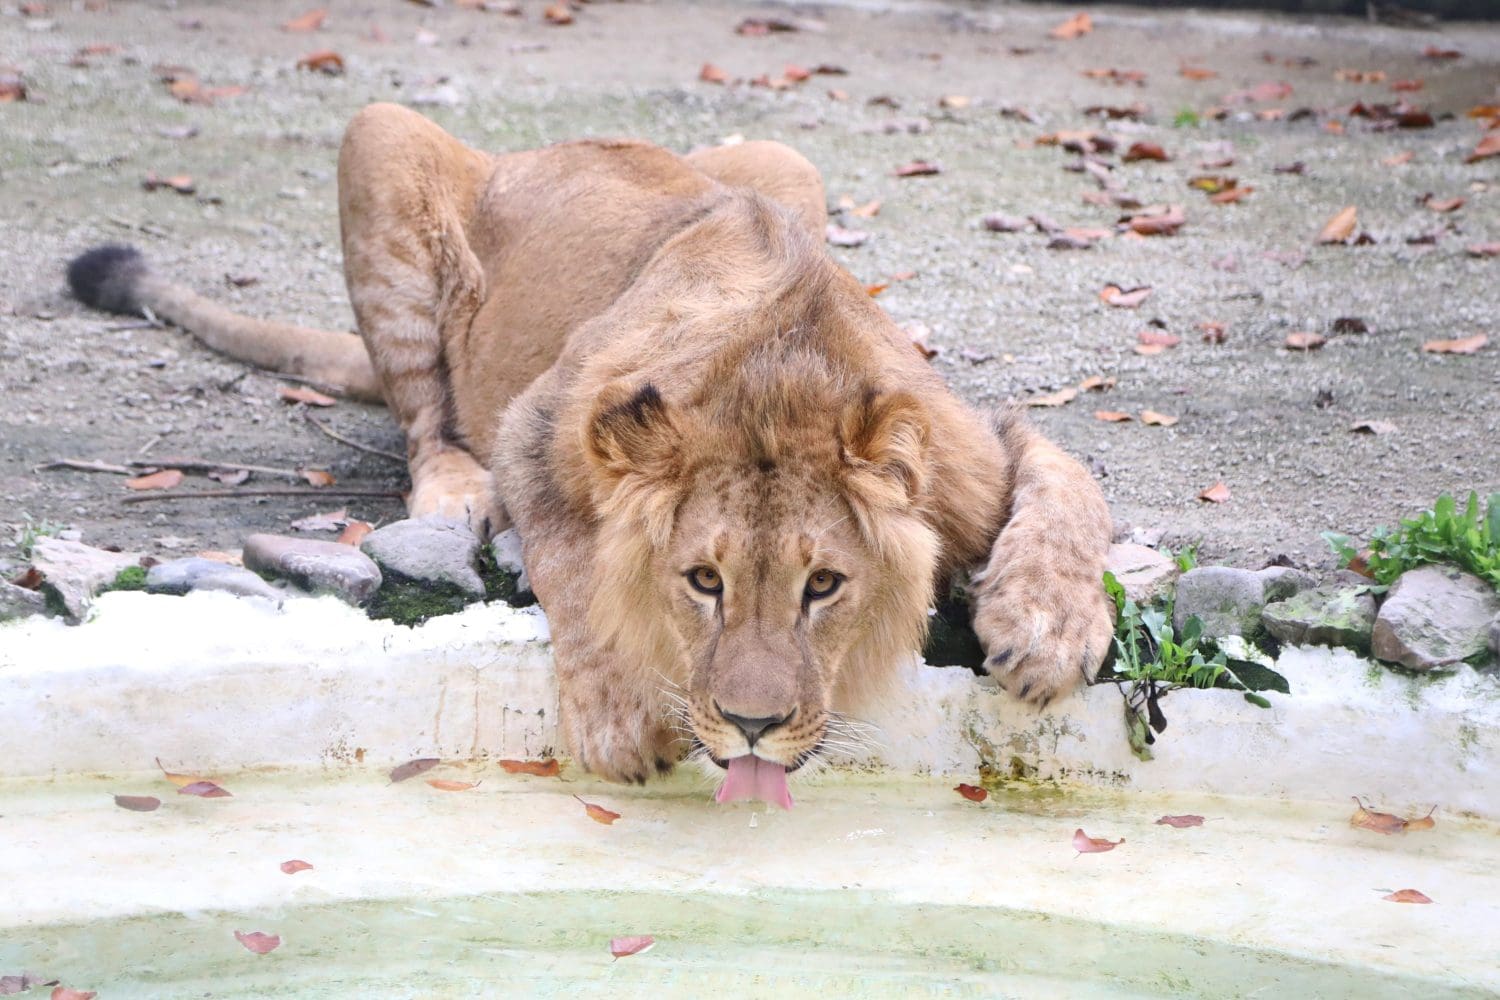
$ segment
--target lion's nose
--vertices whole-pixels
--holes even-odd
[[[785,722],[795,713],[795,709],[791,712],[782,715],[753,718],[738,715],[721,708],[718,709],[723,718],[738,728],[746,738],[748,744],[752,748],[765,731]]]

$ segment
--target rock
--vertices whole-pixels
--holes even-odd
[[[517,531],[513,527],[495,535],[490,544],[490,551],[497,569],[502,573],[514,578],[514,586],[516,594],[529,594],[531,589],[523,562],[523,550],[522,541]]]
[[[1500,657],[1500,614],[1490,623],[1488,643],[1490,650],[1495,656]]]
[[[1164,594],[1181,573],[1173,559],[1149,547],[1129,542],[1121,542],[1112,545],[1107,553],[1106,569],[1111,572],[1125,589],[1127,596],[1140,604]]]
[[[1196,614],[1202,622],[1204,635],[1210,638],[1237,635],[1253,641],[1262,631],[1261,613],[1268,603],[1285,599],[1315,583],[1309,575],[1296,569],[1276,567],[1253,571],[1221,566],[1193,568],[1178,579],[1174,615],[1174,628],[1180,633],[1188,618]]]
[[[1359,587],[1329,587],[1304,590],[1285,600],[1271,603],[1264,608],[1262,619],[1266,631],[1282,642],[1298,645],[1342,646],[1367,654],[1370,648],[1372,631],[1376,616],[1375,598]]]
[[[279,600],[285,595],[248,569],[201,557],[187,557],[160,563],[149,570],[146,577],[147,592],[181,595],[191,591],[219,591],[241,596],[253,596]]]
[[[479,541],[466,522],[434,516],[403,520],[372,531],[361,543],[361,551],[372,559],[387,576],[394,574],[419,583],[448,584],[481,599],[485,594],[485,586],[477,570]]]
[[[44,613],[46,609],[45,597],[41,592],[30,590],[16,585],[0,578],[0,622],[21,618]]]
[[[266,534],[253,534],[245,541],[243,556],[246,567],[258,573],[287,580],[314,593],[332,593],[353,604],[364,604],[372,598],[382,584],[382,575],[376,564],[358,548],[340,543]]]
[[[1375,621],[1372,638],[1373,656],[1415,670],[1429,670],[1456,664],[1486,651],[1493,621],[1500,612],[1500,595],[1486,582],[1453,566],[1425,565],[1405,572],[1392,585]]]
[[[43,591],[56,597],[72,621],[81,621],[94,595],[107,585],[113,583],[122,570],[132,567],[139,568],[139,554],[111,552],[89,546],[75,540],[43,537],[36,540],[32,553],[32,565],[44,576]]]

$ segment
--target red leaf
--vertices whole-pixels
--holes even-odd
[[[233,797],[230,793],[212,781],[200,780],[178,788],[178,794],[207,798]]]
[[[391,783],[401,782],[426,772],[441,763],[441,758],[420,758],[414,759],[396,767],[390,772],[389,777]]]
[[[1399,903],[1424,904],[1431,904],[1433,900],[1417,889],[1404,889],[1382,896],[1383,900]]]
[[[279,394],[283,402],[298,403],[320,407],[328,407],[336,404],[336,399],[318,392],[309,387],[282,387]]]
[[[573,23],[573,15],[566,4],[558,3],[547,6],[543,11],[544,20],[550,24],[561,26]]]
[[[1181,205],[1169,205],[1164,212],[1139,214],[1128,219],[1127,226],[1130,231],[1143,236],[1172,236],[1187,221]]]
[[[335,485],[336,481],[335,477],[325,470],[313,469],[299,469],[298,471],[309,485],[319,488]]]
[[[442,779],[427,779],[426,783],[435,789],[452,792],[473,790],[482,782],[470,782]]]
[[[304,871],[313,869],[314,866],[305,861],[295,859],[282,862],[279,869],[285,874],[292,875]]]
[[[621,818],[621,814],[614,812],[596,804],[588,803],[576,795],[572,796],[585,806],[587,816],[602,825],[611,825],[617,820]]]
[[[923,160],[915,160],[896,168],[894,176],[901,177],[927,176],[941,173],[942,169],[939,164]]]
[[[1422,204],[1430,210],[1436,213],[1443,214],[1455,211],[1465,205],[1466,199],[1462,197],[1457,197],[1442,199],[1433,198],[1430,195],[1422,199]]]
[[[982,787],[961,783],[955,786],[953,790],[957,792],[966,799],[972,802],[981,802],[985,801],[988,795],[987,790]]]
[[[1500,131],[1494,131],[1487,134],[1481,139],[1474,151],[1465,158],[1465,163],[1473,163],[1491,157],[1500,155]]]
[[[161,801],[153,796],[139,796],[115,795],[114,800],[116,805],[127,810],[141,812],[147,812],[154,811],[160,807]]]
[[[1153,410],[1147,409],[1141,411],[1140,420],[1144,425],[1169,427],[1178,423],[1180,418],[1176,416],[1163,414]]]
[[[1111,841],[1107,839],[1088,837],[1081,828],[1075,831],[1072,840],[1072,845],[1079,854],[1092,853],[1100,853],[1110,851],[1125,842],[1123,838],[1118,841]]]
[[[1436,353],[1470,355],[1477,353],[1488,341],[1488,335],[1481,333],[1467,337],[1456,339],[1435,340],[1426,342],[1422,345],[1422,351],[1428,353]]]
[[[1168,162],[1171,158],[1160,145],[1153,143],[1140,141],[1132,144],[1121,157],[1123,162],[1151,161],[1160,162]]]
[[[358,547],[362,541],[373,529],[373,525],[364,521],[354,520],[349,522],[336,540],[338,543]]]
[[[1318,236],[1316,242],[1322,244],[1346,243],[1353,235],[1358,222],[1358,214],[1357,207],[1352,205],[1344,208],[1327,221]]]
[[[1119,411],[1095,410],[1093,415],[1096,420],[1103,422],[1110,422],[1115,423],[1124,422],[1128,422],[1133,419],[1130,414]]]
[[[723,84],[728,81],[729,75],[725,70],[711,63],[705,62],[700,69],[699,80],[703,82],[718,84]]]
[[[1423,57],[1434,60],[1451,60],[1461,58],[1462,54],[1459,50],[1451,49],[1444,49],[1434,45],[1427,45],[1422,52]]]
[[[1165,825],[1180,829],[1201,826],[1204,821],[1204,817],[1197,815],[1170,815],[1160,817],[1154,825]]]
[[[1139,332],[1137,337],[1138,343],[1146,345],[1155,345],[1167,348],[1171,348],[1180,345],[1180,338],[1167,332],[1153,328],[1149,328]]]
[[[613,938],[610,942],[610,952],[614,959],[642,954],[655,946],[655,938],[649,935],[641,935]]]
[[[297,68],[320,72],[329,75],[340,75],[344,72],[345,64],[342,56],[333,50],[323,49],[306,54],[295,63]]]
[[[1500,256],[1500,242],[1483,242],[1465,246],[1465,251],[1469,256],[1479,258]]]
[[[1061,40],[1074,40],[1092,31],[1092,23],[1091,16],[1087,13],[1077,13],[1049,31],[1051,37]]]
[[[263,955],[275,950],[282,943],[279,935],[267,934],[258,931],[250,932],[235,931],[234,936],[246,949],[256,954]]]
[[[309,11],[280,25],[283,31],[296,33],[315,31],[321,27],[328,13],[326,8],[318,8]]]
[[[1230,498],[1230,490],[1224,482],[1220,481],[1198,493],[1198,499],[1208,502],[1217,503],[1226,503]]]
[[[507,774],[523,774],[541,777],[560,777],[561,770],[559,762],[554,757],[539,761],[531,760],[518,760],[502,759],[497,762]]]
[[[1151,286],[1141,286],[1129,289],[1124,289],[1110,283],[1101,291],[1099,297],[1107,305],[1119,308],[1136,308],[1150,296],[1153,290]]]
[[[154,473],[125,480],[125,485],[130,489],[140,491],[170,489],[180,484],[184,478],[183,472],[177,469],[164,469]]]

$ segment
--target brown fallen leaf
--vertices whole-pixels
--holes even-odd
[[[200,777],[188,774],[169,772],[162,764],[158,756],[154,761],[169,782],[180,788],[206,780]]]
[[[900,329],[907,335],[915,350],[929,361],[940,353],[940,348],[929,346],[927,341],[932,332],[927,325],[918,321],[911,321],[901,325]]]
[[[890,286],[888,283],[870,284],[865,286],[866,293],[871,297],[877,297]]]
[[[1139,332],[1137,336],[1138,343],[1143,345],[1158,346],[1169,349],[1178,346],[1180,342],[1180,338],[1165,331],[1154,328],[1149,328]]]
[[[148,171],[142,181],[142,188],[147,191],[154,191],[164,187],[185,195],[193,194],[196,190],[196,185],[191,175],[182,174],[165,177],[160,177],[153,171]]]
[[[1118,308],[1136,308],[1150,296],[1153,290],[1151,286],[1139,286],[1128,289],[1124,289],[1112,283],[1104,287],[1099,294],[1099,298],[1107,305]]]
[[[244,484],[251,476],[249,469],[231,469],[225,468],[211,470],[205,474],[210,478],[227,486],[238,486]]]
[[[1234,92],[1224,98],[1224,104],[1265,102],[1284,99],[1293,93],[1293,87],[1285,82],[1273,81],[1266,81],[1247,89]]]
[[[304,69],[323,73],[327,75],[340,75],[344,72],[345,66],[343,57],[338,53],[329,49],[321,49],[309,53],[298,59],[296,65],[297,69]]]
[[[1187,79],[1198,81],[1213,79],[1219,76],[1217,72],[1206,68],[1183,65],[1179,70],[1179,75]]]
[[[1111,841],[1107,839],[1090,837],[1080,828],[1075,831],[1072,840],[1072,845],[1079,854],[1108,852],[1125,842],[1123,838],[1117,841]]]
[[[1425,81],[1420,78],[1414,78],[1410,79],[1400,79],[1392,81],[1390,89],[1394,92],[1418,92],[1423,90],[1425,86]]]
[[[1466,203],[1466,199],[1462,197],[1457,197],[1442,199],[1433,198],[1430,194],[1421,199],[1421,203],[1431,211],[1441,214],[1450,213],[1460,208]]]
[[[1419,890],[1407,888],[1380,897],[1384,900],[1399,903],[1424,904],[1430,904],[1434,901]]]
[[[287,386],[280,389],[279,395],[282,401],[289,403],[298,403],[320,407],[328,407],[337,404],[337,399],[318,392],[310,388],[301,386]]]
[[[115,804],[121,808],[132,811],[143,812],[154,811],[160,807],[161,801],[153,796],[142,796],[114,795]]]
[[[1363,433],[1379,436],[1395,432],[1398,428],[1393,422],[1378,420],[1365,420],[1351,424],[1349,428],[1350,432]]]
[[[1209,196],[1209,201],[1214,204],[1221,205],[1238,203],[1248,197],[1254,192],[1255,188],[1250,186],[1243,187],[1232,187]]]
[[[1143,236],[1173,236],[1186,221],[1182,205],[1169,205],[1162,211],[1146,211],[1128,218],[1126,225],[1130,232]]]
[[[1155,825],[1164,825],[1180,829],[1184,828],[1199,827],[1204,823],[1204,817],[1199,815],[1165,815],[1155,821]]]
[[[725,84],[729,79],[729,75],[726,71],[714,64],[706,62],[701,67],[698,79],[702,82],[717,84]]]
[[[1342,209],[1326,222],[1317,236],[1316,242],[1320,244],[1338,244],[1347,243],[1353,235],[1358,221],[1357,207],[1352,205]]]
[[[293,521],[290,525],[291,530],[300,532],[317,531],[330,531],[339,530],[349,523],[347,508],[342,507],[335,510],[307,516]]]
[[[170,489],[180,484],[185,477],[182,471],[177,469],[163,469],[154,473],[125,480],[126,487],[132,490],[142,491]]]
[[[1351,816],[1350,826],[1389,835],[1404,832],[1410,829],[1429,829],[1436,825],[1431,816],[1436,807],[1425,816],[1414,820],[1408,820],[1393,814],[1370,809],[1357,796],[1353,798],[1357,806],[1356,812]]]
[[[328,13],[327,8],[316,8],[281,24],[281,30],[294,33],[302,33],[316,31],[323,25]]]
[[[1436,825],[1434,816],[1436,805],[1426,815],[1412,819],[1407,822],[1407,831],[1433,829]]]
[[[1335,318],[1331,325],[1332,332],[1340,334],[1366,334],[1370,330],[1368,323],[1360,317],[1345,316]]]
[[[302,468],[297,470],[306,482],[313,487],[322,488],[336,485],[336,478],[326,470]]]
[[[1481,138],[1475,149],[1465,159],[1465,163],[1474,163],[1500,154],[1500,131],[1492,131]]]
[[[263,955],[275,950],[281,943],[280,935],[268,934],[257,931],[251,932],[235,931],[234,936],[246,949],[256,954]]]
[[[973,102],[970,97],[962,95],[945,95],[939,98],[938,105],[942,108],[952,110],[957,110],[966,108]]]
[[[1074,387],[1066,387],[1055,392],[1043,395],[1032,396],[1024,400],[1025,405],[1031,407],[1057,407],[1067,404],[1077,397],[1079,390]]]
[[[557,3],[547,6],[543,11],[543,18],[549,24],[557,26],[571,25],[574,20],[573,14],[566,3]]]
[[[1104,392],[1114,387],[1117,383],[1117,379],[1112,376],[1107,377],[1098,375],[1086,377],[1077,387],[1084,391]]]
[[[1481,333],[1467,337],[1455,339],[1442,339],[1425,342],[1422,346],[1422,351],[1428,353],[1471,355],[1476,353],[1489,342],[1486,334]]]
[[[1298,331],[1287,335],[1284,342],[1286,347],[1293,350],[1310,351],[1323,347],[1327,341],[1325,337],[1315,332]]]
[[[1223,344],[1227,338],[1227,329],[1226,324],[1216,321],[1205,321],[1197,323],[1196,328],[1202,332],[1202,342],[1213,344]]]
[[[1132,416],[1128,413],[1120,411],[1097,410],[1092,414],[1097,421],[1113,423],[1128,422],[1133,420]]]
[[[25,84],[19,72],[11,71],[0,71],[0,104],[26,101],[28,92]]]
[[[655,938],[649,935],[640,935],[612,938],[610,942],[610,950],[612,957],[616,960],[623,957],[628,957],[644,953],[655,946]]]
[[[572,796],[585,806],[587,816],[602,825],[611,825],[617,820],[621,818],[621,814],[609,810],[599,805],[587,802],[576,795]]]
[[[481,781],[469,782],[445,779],[425,779],[428,785],[438,790],[454,792],[471,790],[479,786]]]
[[[830,221],[825,226],[825,239],[830,245],[849,248],[861,246],[869,239],[870,235],[867,231],[846,228]]]
[[[1140,419],[1143,424],[1153,426],[1171,427],[1179,422],[1180,418],[1174,415],[1168,415],[1149,409],[1141,410]]]
[[[1092,19],[1088,13],[1080,12],[1067,19],[1050,30],[1049,35],[1055,39],[1064,40],[1074,40],[1092,31]]]
[[[1403,165],[1412,161],[1415,156],[1415,151],[1411,150],[1406,150],[1381,159],[1380,162],[1383,166],[1392,167]]]
[[[77,990],[59,985],[54,987],[49,996],[49,1000],[93,1000],[97,995],[96,991]]]
[[[1139,141],[1132,144],[1121,156],[1121,160],[1126,163],[1142,161],[1168,162],[1172,159],[1159,144],[1149,142]]]
[[[404,781],[430,770],[442,762],[440,758],[417,758],[409,761],[394,768],[389,775],[390,783],[396,783]]]
[[[560,763],[554,758],[550,758],[543,760],[519,760],[503,759],[498,761],[499,766],[508,774],[523,774],[541,777],[559,777],[561,773]]]
[[[1433,60],[1454,60],[1462,57],[1462,52],[1455,49],[1447,49],[1441,48],[1435,45],[1428,45],[1423,50],[1422,57]]]
[[[279,867],[282,872],[289,875],[293,875],[306,870],[312,870],[314,866],[304,860],[293,859],[281,863]]]
[[[1231,498],[1230,490],[1224,482],[1220,481],[1201,491],[1197,496],[1199,500],[1221,504],[1226,502]]]
[[[895,177],[911,177],[935,175],[942,172],[942,167],[937,163],[924,160],[913,160],[896,168],[894,172]]]
[[[882,206],[881,200],[875,199],[864,204],[854,207],[849,210],[849,214],[862,218],[872,218],[878,215]]]
[[[205,780],[199,780],[178,788],[179,794],[205,798],[233,797],[231,793],[214,782]]]
[[[952,789],[970,802],[982,802],[986,800],[988,796],[987,790],[983,787],[962,783],[961,782]]]
[[[357,520],[350,520],[335,541],[342,544],[358,547],[366,536],[373,530],[373,525],[368,522]]]
[[[1465,253],[1472,257],[1480,258],[1500,256],[1500,241],[1494,242],[1483,242],[1469,245],[1465,247]]]

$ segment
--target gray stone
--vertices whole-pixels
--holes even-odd
[[[139,553],[115,553],[92,547],[75,540],[44,537],[36,540],[32,553],[32,565],[44,576],[43,588],[57,596],[72,621],[82,620],[92,599],[100,589],[113,582],[123,569],[139,566]]]
[[[191,591],[215,591],[231,593],[236,596],[255,596],[279,601],[284,595],[250,570],[202,557],[188,557],[162,562],[150,568],[145,579],[147,592],[181,595]]]
[[[1262,619],[1266,631],[1282,642],[1298,645],[1342,646],[1364,653],[1369,652],[1376,611],[1375,599],[1365,590],[1358,587],[1330,587],[1304,590],[1285,600],[1271,603],[1264,608]]]
[[[0,579],[0,622],[46,613],[45,599],[42,593],[15,585],[4,579]]]
[[[1121,542],[1112,545],[1107,553],[1106,567],[1124,588],[1128,597],[1140,604],[1164,594],[1181,573],[1173,559],[1149,547],[1129,542]]]
[[[382,575],[376,564],[358,548],[340,543],[266,534],[254,534],[245,541],[243,557],[246,567],[259,573],[286,580],[315,593],[332,593],[353,604],[364,604],[375,594],[382,582]]]
[[[1253,571],[1221,566],[1193,568],[1178,579],[1174,615],[1174,628],[1180,632],[1189,617],[1196,615],[1202,622],[1204,635],[1211,638],[1237,634],[1251,641],[1262,632],[1261,612],[1268,603],[1285,599],[1316,582],[1307,574],[1295,569],[1276,567]]]
[[[1486,652],[1492,623],[1500,611],[1500,596],[1488,583],[1453,566],[1429,565],[1407,571],[1392,586],[1377,616],[1372,635],[1373,656],[1415,670],[1430,670],[1455,664]]]
[[[485,587],[476,567],[480,543],[466,522],[434,516],[395,522],[367,534],[360,548],[386,573],[393,573],[417,582],[451,585],[478,597],[484,597]]]
[[[515,577],[515,588],[518,593],[530,593],[530,585],[523,562],[523,547],[521,538],[515,529],[511,528],[495,535],[490,543],[491,553],[497,568],[504,573]]]
[[[1490,623],[1488,643],[1490,650],[1495,656],[1500,657],[1500,614]]]

